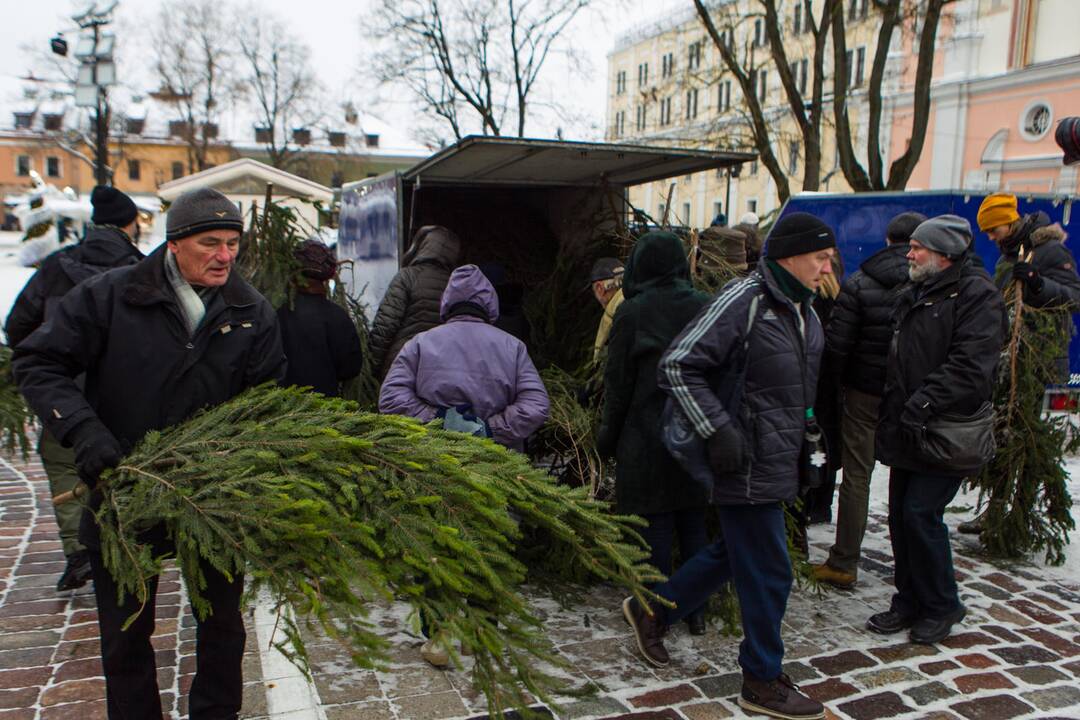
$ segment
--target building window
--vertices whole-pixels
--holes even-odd
[[[693,70],[698,69],[700,66],[702,51],[702,42],[700,41],[689,44],[688,53],[688,69]]]
[[[625,93],[626,89],[626,71],[619,71],[616,76],[616,94],[621,94]]]
[[[1027,141],[1037,141],[1046,136],[1052,126],[1053,116],[1052,110],[1049,104],[1040,100],[1029,104],[1021,114],[1020,125],[1021,134]]]
[[[758,203],[757,199],[752,198],[747,200],[747,212],[757,214]]]
[[[27,155],[19,155],[16,159],[16,174],[21,177],[29,176],[32,168],[31,165],[31,158]]]
[[[698,98],[699,90],[695,88],[687,91],[686,98],[686,120],[692,120],[697,117],[698,105]]]
[[[800,94],[805,96],[808,84],[808,59],[802,59],[799,64],[800,69],[799,84],[799,90]]]
[[[219,135],[219,127],[217,123],[208,123],[210,122],[202,124],[203,137],[206,139],[216,139]]]
[[[866,47],[859,47],[856,52],[856,60],[855,83],[856,86],[862,86],[864,78],[866,51]]]
[[[339,131],[329,131],[327,134],[329,144],[333,147],[345,147],[346,143],[346,133]]]
[[[732,50],[734,45],[733,38],[734,30],[730,28],[720,32],[720,38],[721,44],[729,50]]]
[[[758,78],[756,86],[757,95],[761,103],[765,103],[767,94],[767,70],[763,68],[758,71]]]
[[[378,148],[380,143],[380,136],[377,134],[370,133],[365,135],[365,145],[370,148]]]
[[[168,132],[170,137],[185,137],[189,134],[187,122],[182,120],[173,120],[168,122]]]
[[[751,161],[749,169],[749,176],[756,176],[758,173],[759,160],[755,159]]]
[[[264,126],[254,126],[255,142],[269,144],[273,141],[271,128]]]
[[[868,15],[868,0],[849,0],[848,9],[848,21],[854,21],[860,19],[865,19]]]
[[[331,176],[331,188],[340,188],[343,183],[343,173],[339,170],[334,170]]]
[[[670,97],[661,100],[660,107],[660,126],[668,126],[671,122],[671,116],[672,98]]]
[[[144,130],[145,124],[145,118],[125,118],[125,130],[126,134],[135,135],[141,135]]]
[[[662,71],[661,78],[667,78],[673,74],[674,57],[672,53],[668,53],[662,56]]]
[[[801,2],[796,2],[793,13],[793,34],[798,35],[802,33],[802,14],[803,8]]]
[[[293,142],[301,146],[305,146],[311,143],[311,133],[309,129],[305,128],[294,128],[292,134]]]
[[[625,111],[618,111],[615,116],[614,137],[622,137],[625,133]]]
[[[139,160],[131,159],[127,160],[128,172],[128,180],[137,181],[141,179],[141,165]]]
[[[59,178],[61,175],[61,162],[59,157],[53,156],[46,157],[46,175],[51,178]]]
[[[662,221],[666,210],[666,205],[664,202],[660,202],[658,206],[658,214],[657,218]]]
[[[33,113],[14,113],[14,119],[15,129],[31,129],[33,118]]]
[[[62,129],[63,114],[47,114],[43,116],[43,122],[44,130],[49,131],[58,131]]]
[[[638,65],[638,86],[645,86],[648,82],[648,63],[646,62]]]
[[[796,175],[799,171],[799,163],[800,145],[799,141],[791,141],[789,144],[789,160],[788,175]]]
[[[715,201],[713,207],[713,219],[723,214],[723,206],[721,201]]]
[[[731,96],[731,81],[720,81],[717,86],[717,112],[725,112],[730,110]]]
[[[769,42],[768,36],[763,19],[759,18],[754,21],[753,47],[758,48],[767,46]]]
[[[636,130],[641,131],[645,130],[647,117],[646,114],[646,106],[644,105],[637,106],[636,119]]]
[[[183,177],[184,173],[184,166],[182,162],[177,161],[172,163],[171,167],[172,175],[172,179],[175,180]]]
[[[691,207],[691,203],[685,202],[682,207],[683,209],[683,215],[682,220],[684,224],[688,226],[690,225]]]

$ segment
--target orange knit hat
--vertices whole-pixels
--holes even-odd
[[[1017,208],[1017,196],[1006,193],[994,193],[987,196],[981,204],[977,214],[977,223],[980,229],[985,232],[993,228],[1011,224],[1020,218]]]

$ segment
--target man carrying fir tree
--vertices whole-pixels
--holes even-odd
[[[998,288],[1007,295],[1014,285],[1022,289],[1023,304],[1030,308],[1036,308],[1055,316],[1049,319],[1057,327],[1056,337],[1049,338],[1051,342],[1042,344],[1057,348],[1057,354],[1046,363],[1038,363],[1050,371],[1040,371],[1042,385],[1068,382],[1068,347],[1073,331],[1072,313],[1080,310],[1080,280],[1072,254],[1064,245],[1066,235],[1060,224],[1052,223],[1046,213],[1039,211],[1021,217],[1018,212],[1017,196],[1006,193],[994,193],[984,198],[977,215],[978,226],[1000,247],[1001,255],[995,267],[994,280]],[[963,533],[978,534],[984,530],[984,516],[960,524],[958,530]],[[1001,500],[991,495],[990,501]],[[1026,370],[1034,370],[1029,362]]]
[[[285,360],[275,314],[268,301],[232,271],[243,226],[238,207],[219,192],[205,188],[180,195],[168,211],[166,243],[139,263],[94,277],[67,292],[47,322],[18,346],[13,364],[14,376],[29,404],[60,443],[74,447],[79,477],[93,490],[104,470],[114,467],[147,432],[178,424],[203,408],[221,404],[250,387],[285,376]],[[99,532],[93,514],[103,500],[101,489],[94,489],[82,518],[80,538],[89,550],[97,603],[109,718],[143,720],[162,716],[151,635],[154,630],[156,577],[151,581],[149,601],[142,607],[130,595],[119,602],[117,588],[100,551]],[[188,700],[192,720],[236,718],[241,706],[244,627],[239,609],[244,577],[227,577],[203,562],[207,586],[202,592],[213,610],[197,626],[196,672]],[[146,541],[153,544],[155,556],[171,552],[163,525],[147,530]],[[85,372],[85,385],[80,387],[74,379]],[[138,615],[126,630],[123,626],[136,611]]]

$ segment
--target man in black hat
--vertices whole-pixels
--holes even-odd
[[[144,257],[136,246],[139,233],[137,208],[131,198],[113,187],[97,186],[91,194],[92,224],[81,243],[49,255],[28,282],[17,298],[7,318],[4,329],[9,346],[15,347],[46,321],[61,298],[80,282],[111,269],[136,263]],[[83,587],[90,578],[89,554],[78,538],[81,509],[76,502],[54,506],[63,551],[67,560],[67,565],[56,586],[57,591],[67,591]],[[73,490],[78,482],[74,452],[64,446],[46,429],[39,437],[38,451],[54,497]]]
[[[115,466],[147,432],[178,424],[199,410],[223,403],[251,386],[284,377],[285,362],[275,313],[267,300],[232,270],[243,225],[237,206],[219,192],[205,188],[180,195],[167,213],[167,242],[139,263],[91,278],[66,294],[45,324],[16,347],[13,371],[22,393],[48,429],[63,445],[74,446],[78,475],[92,490],[80,529],[80,538],[89,551],[97,604],[109,718],[160,718],[162,714],[151,635],[154,630],[156,578],[151,579],[149,600],[142,607],[129,595],[120,603],[116,585],[103,562],[93,512],[104,500],[97,483],[102,471]],[[203,592],[212,609],[205,618],[197,618],[196,673],[190,690],[189,707],[192,720],[236,718],[241,706],[244,626],[239,609],[244,577],[228,578],[204,562],[207,585]],[[157,556],[172,551],[164,526],[156,526],[144,535]],[[85,384],[75,382],[84,373]]]
[[[670,661],[662,640],[667,628],[686,616],[729,581],[733,581],[739,600],[744,636],[738,656],[744,679],[738,703],[747,710],[790,720],[810,720],[824,717],[823,705],[806,697],[782,670],[783,650],[781,627],[793,578],[787,547],[783,505],[796,499],[803,471],[824,334],[810,303],[824,276],[830,273],[835,246],[834,232],[816,217],[805,213],[792,213],[780,219],[769,234],[763,259],[748,277],[729,283],[682,331],[660,361],[658,380],[705,443],[714,478],[710,501],[716,506],[720,532],[715,542],[693,556],[655,593],[675,603],[675,608],[642,605],[632,598],[625,599],[622,612],[633,628],[639,650],[649,663],[663,667]]]
[[[622,262],[612,257],[601,257],[593,265],[590,272],[590,286],[594,296],[604,310],[595,338],[593,361],[598,362],[602,352],[609,336],[616,311],[623,301],[622,282],[624,267]]]

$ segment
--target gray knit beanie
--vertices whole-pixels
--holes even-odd
[[[167,213],[166,236],[167,241],[175,241],[196,234],[211,230],[220,229],[243,231],[243,220],[237,205],[220,192],[211,188],[202,188],[181,194],[170,206]]]
[[[916,241],[924,247],[952,259],[956,259],[967,251],[972,242],[972,235],[970,223],[966,219],[955,215],[948,214],[935,217],[920,223],[911,234],[911,239]]]

